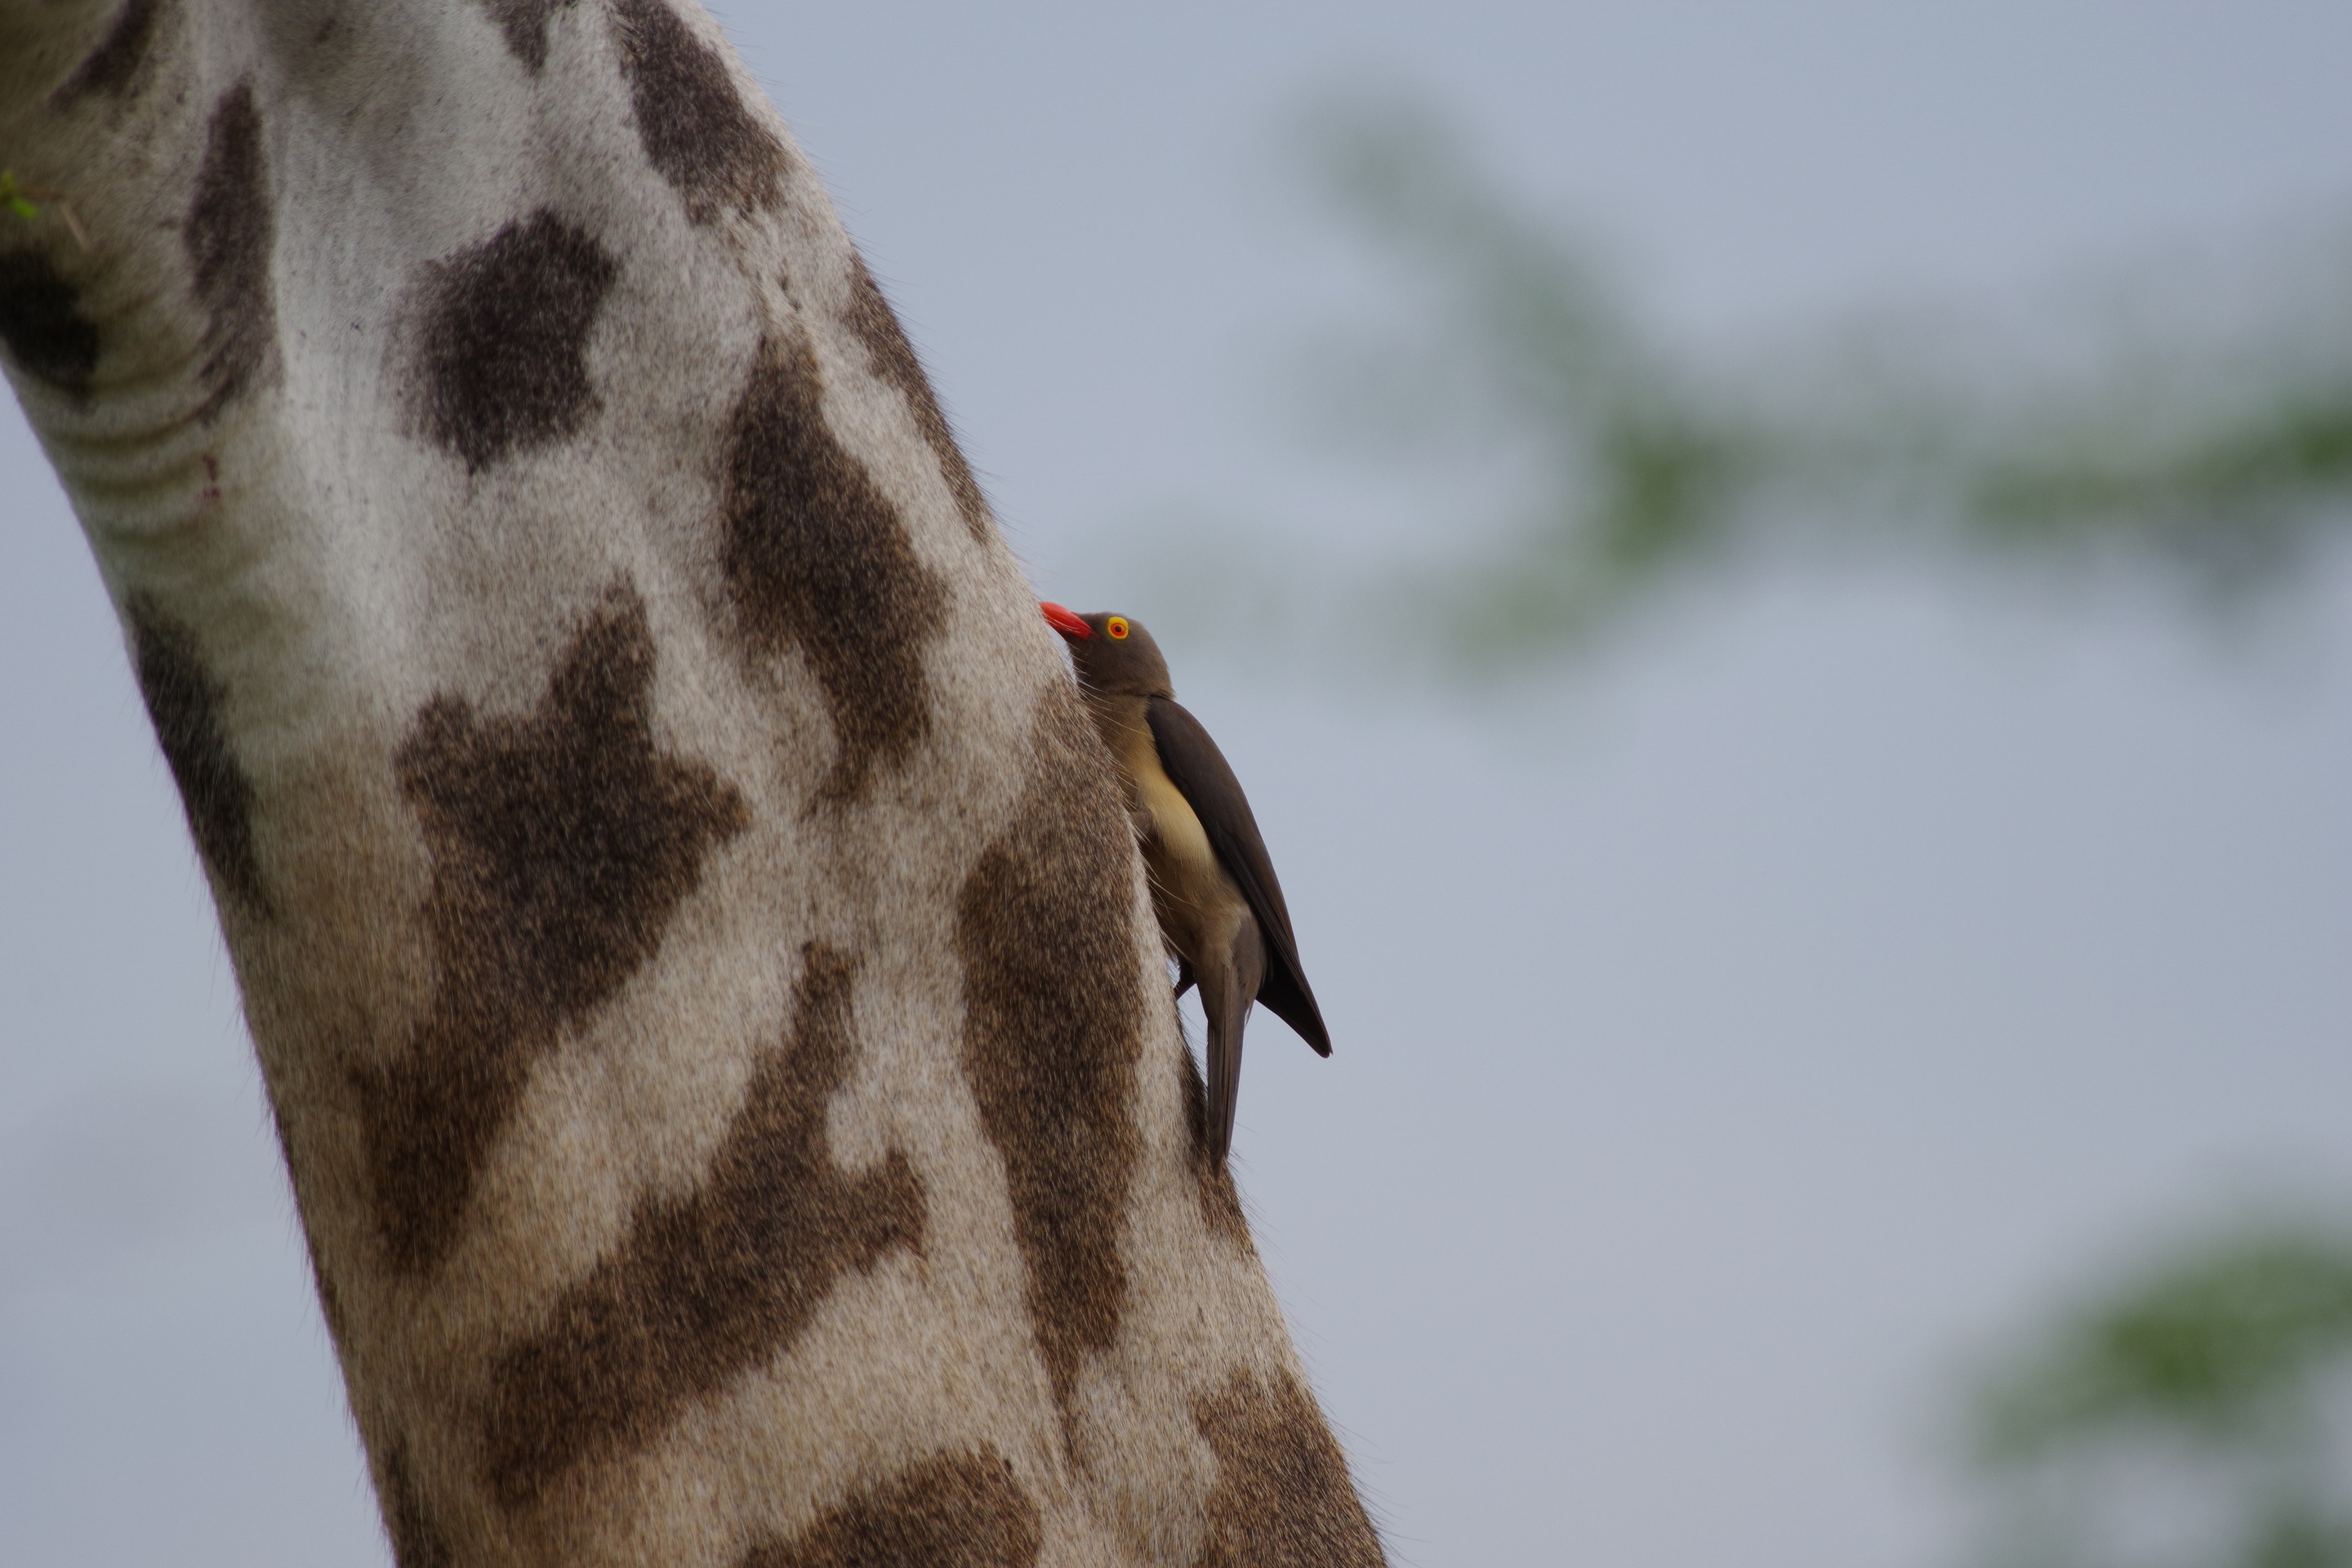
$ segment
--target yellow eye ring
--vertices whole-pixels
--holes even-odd
[[[1114,616],[1108,619],[1105,625],[1106,634],[1114,640],[1123,640],[1129,635],[1129,624],[1123,616]]]

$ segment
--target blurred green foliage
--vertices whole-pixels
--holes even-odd
[[[2039,323],[2011,364],[1983,354],[1998,332],[1972,332],[1961,346],[1924,336],[1855,357],[1834,331],[1755,366],[1676,346],[1620,292],[1574,238],[1508,196],[1441,118],[1410,100],[1354,95],[1328,100],[1298,120],[1295,142],[1305,178],[1391,295],[1362,321],[1322,334],[1310,383],[1318,424],[1353,438],[1352,462],[1399,465],[1462,482],[1416,536],[1437,546],[1371,592],[1439,660],[1468,674],[1567,648],[1682,575],[1793,544],[1850,552],[1920,547],[2008,561],[2034,571],[2105,564],[2156,569],[2212,598],[2280,582],[2318,538],[2352,521],[2352,300],[2276,299],[2220,343],[2156,325],[2153,341],[2098,349],[2067,375],[2041,365],[2032,349],[2084,331],[2079,323]]]
[[[2352,1350],[2352,1246],[2338,1238],[2269,1230],[2229,1236],[2168,1263],[2067,1323],[2052,1342],[1988,1393],[1979,1425],[1985,1457],[1997,1463],[2029,1462],[2080,1435],[2154,1426],[2214,1440],[2230,1440],[2270,1420],[2305,1394],[2314,1366]]]
[[[1307,411],[1342,447],[1351,476],[1402,478],[1427,511],[1381,577],[1348,591],[1345,562],[1293,560],[1331,612],[1378,616],[1441,667],[1476,679],[1569,652],[1688,576],[1800,550],[1810,563],[1893,552],[2030,573],[2125,572],[2185,587],[2192,603],[2237,604],[2285,581],[2352,518],[2352,254],[2326,259],[2318,287],[2276,279],[2217,332],[2184,282],[2124,337],[2105,289],[2095,310],[1857,340],[1835,328],[1780,343],[1765,363],[1678,340],[1649,320],[1577,238],[1507,195],[1443,119],[1411,100],[1356,95],[1325,100],[1296,122],[1299,167],[1373,280],[1368,308],[1312,342]],[[2352,1232],[2264,1221],[2197,1238],[2047,1324],[1985,1380],[1969,1414],[1969,1468],[1986,1506],[1989,1568],[2352,1568]]]
[[[2008,1568],[2333,1568],[2352,1563],[2352,1464],[2344,1441],[2352,1370],[2352,1234],[2318,1225],[2269,1221],[2236,1226],[2189,1243],[2060,1318],[1984,1381],[1971,1414],[1971,1452],[1996,1520],[1988,1558]]]

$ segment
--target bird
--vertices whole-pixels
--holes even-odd
[[[1254,1002],[1265,1005],[1321,1057],[1332,1053],[1328,1034],[1302,967],[1284,895],[1247,798],[1228,763],[1198,719],[1175,700],[1166,660],[1150,633],[1130,616],[1107,612],[1079,615],[1056,603],[1042,602],[1043,616],[1068,645],[1081,696],[1126,784],[1164,942],[1179,963],[1176,997],[1197,982],[1207,1023],[1210,1156],[1214,1165],[1223,1165],[1231,1148],[1246,1018]]]

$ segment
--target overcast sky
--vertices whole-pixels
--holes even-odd
[[[1582,675],[1499,702],[1382,701],[1168,639],[1181,692],[1224,744],[1258,806],[1339,1049],[1325,1063],[1261,1017],[1244,1088],[1236,1162],[1296,1332],[1402,1564],[1675,1568],[1940,1568],[1962,1541],[1936,1436],[1956,1380],[2004,1333],[2176,1226],[2269,1197],[2352,1195],[2352,571],[2339,559],[2226,640],[2126,595],[2027,595],[1882,570],[1721,585],[1638,625]],[[723,16],[822,169],[909,324],[1043,593],[1148,614],[1163,588],[1119,568],[1169,544],[1152,522],[1202,502],[1344,542],[1349,519],[1316,513],[1269,385],[1281,344],[1344,282],[1342,261],[1286,204],[1276,132],[1287,108],[1335,80],[1405,83],[1457,116],[1511,189],[1575,223],[1692,342],[1750,344],[1880,306],[1993,310],[2106,267],[2291,238],[2352,206],[2352,9],[2320,4],[1353,4],[731,5]],[[0,421],[0,1563],[332,1565],[384,1563],[203,885],[83,544],[20,419]]]

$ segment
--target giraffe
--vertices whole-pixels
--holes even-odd
[[[707,14],[676,0],[0,0],[0,157],[33,201],[0,215],[0,339],[10,380],[88,534],[215,900],[348,1395],[400,1568],[504,1564],[1375,1564],[1382,1550],[1298,1364],[1229,1176],[1208,1158],[1203,1105],[1109,762],[908,342],[804,160]]]

